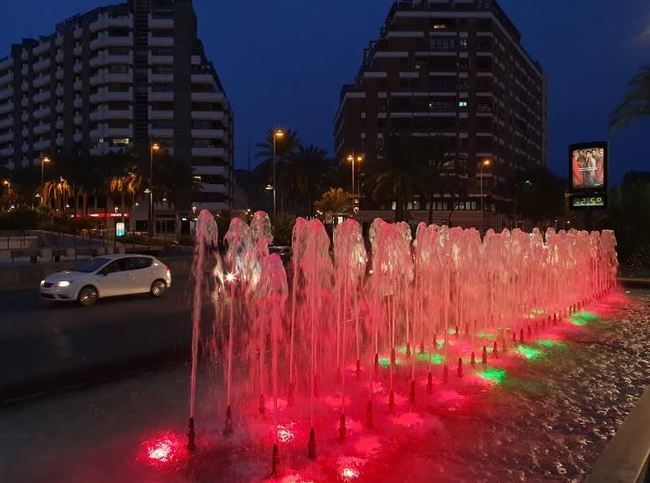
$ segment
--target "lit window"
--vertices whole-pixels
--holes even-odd
[[[458,106],[461,108],[467,108],[468,104],[468,102],[466,101],[459,101]]]

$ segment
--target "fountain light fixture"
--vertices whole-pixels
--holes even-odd
[[[236,280],[236,276],[235,274],[230,272],[231,273],[227,273],[225,278],[227,282],[231,283],[235,281]]]

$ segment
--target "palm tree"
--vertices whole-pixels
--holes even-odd
[[[58,210],[62,210],[64,209],[68,199],[72,194],[72,187],[63,177],[59,177],[59,179],[47,181],[43,184],[41,195],[45,204],[49,205],[53,204],[54,209]]]
[[[376,202],[396,202],[395,217],[396,221],[401,221],[405,219],[408,202],[412,200],[414,195],[423,191],[423,184],[426,180],[422,153],[417,145],[408,133],[402,132],[400,133],[387,135],[385,141],[385,157],[374,172],[370,176],[367,187],[370,195]]]
[[[194,176],[193,170],[190,163],[176,158],[167,154],[163,154],[158,156],[156,163],[156,171],[154,181],[155,185],[154,190],[155,195],[154,200],[161,202],[165,200],[169,207],[173,207],[175,216],[175,228],[177,239],[180,234],[180,215],[181,211],[189,211],[193,200],[201,187],[200,183]]]
[[[633,121],[650,115],[650,65],[641,68],[628,83],[628,91],[623,101],[611,116],[610,125],[611,129],[615,130]]]
[[[352,195],[348,192],[341,188],[331,188],[323,194],[320,199],[314,203],[315,209],[324,213],[331,213],[335,216],[340,215],[347,215],[352,211],[353,203]]]
[[[299,145],[295,153],[292,154],[287,163],[290,169],[285,169],[282,178],[282,183],[285,190],[291,192],[297,199],[306,200],[310,210],[313,205],[314,199],[314,194],[320,192],[326,187],[322,184],[326,174],[332,167],[332,162],[328,160],[326,151],[313,145],[305,146]]]
[[[120,198],[121,213],[124,215],[126,208],[126,204],[125,199],[127,194],[132,196],[132,200],[141,184],[141,179],[139,174],[135,171],[135,167],[131,167],[126,173],[116,175],[110,178],[109,183],[109,191],[114,194],[119,194]]]

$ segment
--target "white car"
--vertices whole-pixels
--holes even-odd
[[[99,298],[136,294],[149,293],[155,297],[161,297],[172,284],[171,273],[168,267],[154,257],[145,255],[108,255],[91,259],[77,264],[74,268],[47,276],[40,284],[40,295],[43,300],[55,302],[73,302],[78,301],[81,305],[88,306],[95,304]]]

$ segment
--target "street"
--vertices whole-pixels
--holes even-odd
[[[169,291],[160,300],[145,296],[100,300],[96,306],[84,308],[75,304],[53,305],[40,301],[37,289],[0,291],[0,400],[52,390],[62,385],[92,383],[94,378],[115,376],[120,370],[134,369],[165,360],[182,357],[187,351],[191,335],[191,324],[186,280],[178,277]]]

